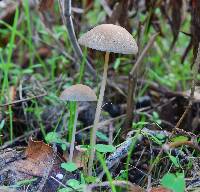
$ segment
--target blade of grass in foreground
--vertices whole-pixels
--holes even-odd
[[[112,177],[109,171],[107,165],[106,167],[106,163],[103,157],[103,155],[98,152],[97,153],[97,157],[99,160],[103,168],[103,169],[105,172],[111,188],[112,192],[116,192],[116,189],[112,181],[113,181]]]
[[[2,96],[4,94],[5,90],[7,91],[8,101],[9,102],[11,102],[10,93],[9,81],[8,79],[10,68],[12,67],[12,63],[11,61],[15,45],[15,40],[17,28],[17,26],[19,15],[19,10],[17,6],[14,18],[13,26],[13,30],[11,32],[11,37],[7,48],[7,59],[5,63],[2,56],[1,56],[3,64],[3,73],[4,75],[2,88],[1,93]],[[8,106],[9,116],[9,122],[10,126],[9,130],[10,138],[11,142],[13,139],[13,114],[12,110],[11,105]]]

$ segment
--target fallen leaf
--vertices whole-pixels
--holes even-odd
[[[29,186],[29,191],[37,191],[37,189],[41,191],[57,191],[59,187],[59,182],[63,182],[65,183],[70,179],[78,179],[78,174],[68,172],[61,168],[61,163],[65,162],[59,155],[56,151],[56,147],[52,147],[46,144],[42,141],[34,141],[30,138],[27,148],[18,148],[15,150],[11,149],[7,149],[1,152],[0,153],[0,171],[1,169],[0,185],[12,186],[15,185],[20,192],[25,186]],[[42,185],[42,190],[40,189]]]
[[[28,146],[26,149],[25,153],[26,159],[15,162],[16,164],[16,169],[20,171],[22,171],[26,173],[30,173],[31,175],[42,176],[43,176],[50,165],[51,165],[54,158],[53,150],[50,146],[46,144],[42,141],[33,141],[32,138],[29,141]]]

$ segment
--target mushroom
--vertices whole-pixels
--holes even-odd
[[[60,98],[62,101],[66,101],[75,102],[76,106],[76,111],[73,128],[72,135],[72,137],[70,147],[69,161],[71,162],[73,158],[74,149],[75,141],[76,126],[78,117],[78,102],[85,101],[96,101],[97,99],[95,92],[89,87],[85,85],[81,84],[78,84],[74,85],[70,86],[72,87],[67,88],[61,93]]]
[[[88,167],[88,175],[92,175],[92,169],[94,158],[95,150],[94,152],[94,147],[96,143],[96,136],[97,126],[99,121],[104,94],[107,77],[107,73],[109,60],[109,56],[110,52],[116,53],[127,54],[137,54],[138,50],[138,47],[135,40],[129,32],[124,28],[116,25],[110,24],[102,24],[95,27],[81,36],[78,41],[81,45],[91,48],[96,50],[105,51],[105,59],[103,76],[97,106],[95,115],[94,126],[92,131],[90,144],[91,150]]]

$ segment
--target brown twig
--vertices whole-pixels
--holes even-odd
[[[0,107],[5,107],[10,105],[17,104],[23,102],[29,101],[37,98],[43,97],[47,95],[46,91],[45,93],[35,96],[23,99],[14,101],[12,102],[0,105]]]
[[[187,115],[191,108],[194,100],[194,96],[195,88],[197,80],[198,71],[200,66],[200,42],[199,45],[196,59],[193,67],[193,72],[192,70],[193,76],[191,90],[190,94],[189,103],[186,109],[181,117],[177,123],[175,127],[175,128],[179,128],[186,115]]]
[[[104,9],[106,13],[110,18],[111,16],[113,11],[111,9],[108,4],[106,0],[100,0],[100,3]]]
[[[196,84],[198,71],[200,63],[200,43],[199,46],[197,55],[193,68],[193,78],[192,83],[190,96],[189,103],[185,111],[177,123],[173,131],[168,140],[163,146],[164,146],[168,143],[169,139],[173,136],[173,132],[174,134],[176,130],[179,130],[179,127],[182,122],[184,118],[187,114],[191,107],[194,99],[195,86]],[[157,163],[164,151],[164,148],[162,147],[159,153],[154,161],[151,166],[148,172],[149,175],[152,171],[156,163]],[[198,146],[198,150],[199,152],[199,148]]]
[[[134,98],[136,87],[137,82],[138,68],[142,61],[146,55],[149,49],[153,44],[155,40],[159,33],[157,33],[153,35],[144,49],[138,58],[130,73],[129,74],[128,90],[127,107],[127,115],[126,124],[126,128],[130,128],[132,124],[133,114],[134,106],[135,102]]]
[[[163,146],[164,150],[169,150],[175,148],[177,148],[181,146],[187,145],[199,152],[200,152],[200,148],[195,142],[191,141],[176,141],[178,142],[174,142],[168,143]]]
[[[142,188],[138,187],[140,186],[135,185],[128,181],[113,180],[112,183],[116,186],[118,186],[126,188],[129,187],[127,188],[133,190],[131,191],[135,191],[142,192],[143,191]],[[97,183],[91,184],[86,186],[84,190],[86,192],[86,191],[88,192],[92,192],[94,188],[101,187],[108,187],[110,186],[110,182],[106,181],[107,182]]]

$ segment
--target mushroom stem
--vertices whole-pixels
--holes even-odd
[[[78,102],[76,102],[75,109],[76,110],[75,114],[73,127],[72,134],[71,143],[70,147],[69,162],[72,162],[74,150],[75,142],[75,138],[76,128],[78,116]]]
[[[97,130],[100,117],[101,109],[103,101],[104,94],[105,90],[105,88],[107,77],[107,72],[108,68],[109,58],[110,53],[108,52],[106,52],[105,57],[104,69],[102,81],[100,91],[98,100],[97,105],[95,116],[93,129],[92,129],[90,141],[90,149],[91,147],[90,153],[88,167],[88,175],[91,176],[92,174],[92,170],[93,164],[95,153],[94,147],[96,143],[96,132]]]

